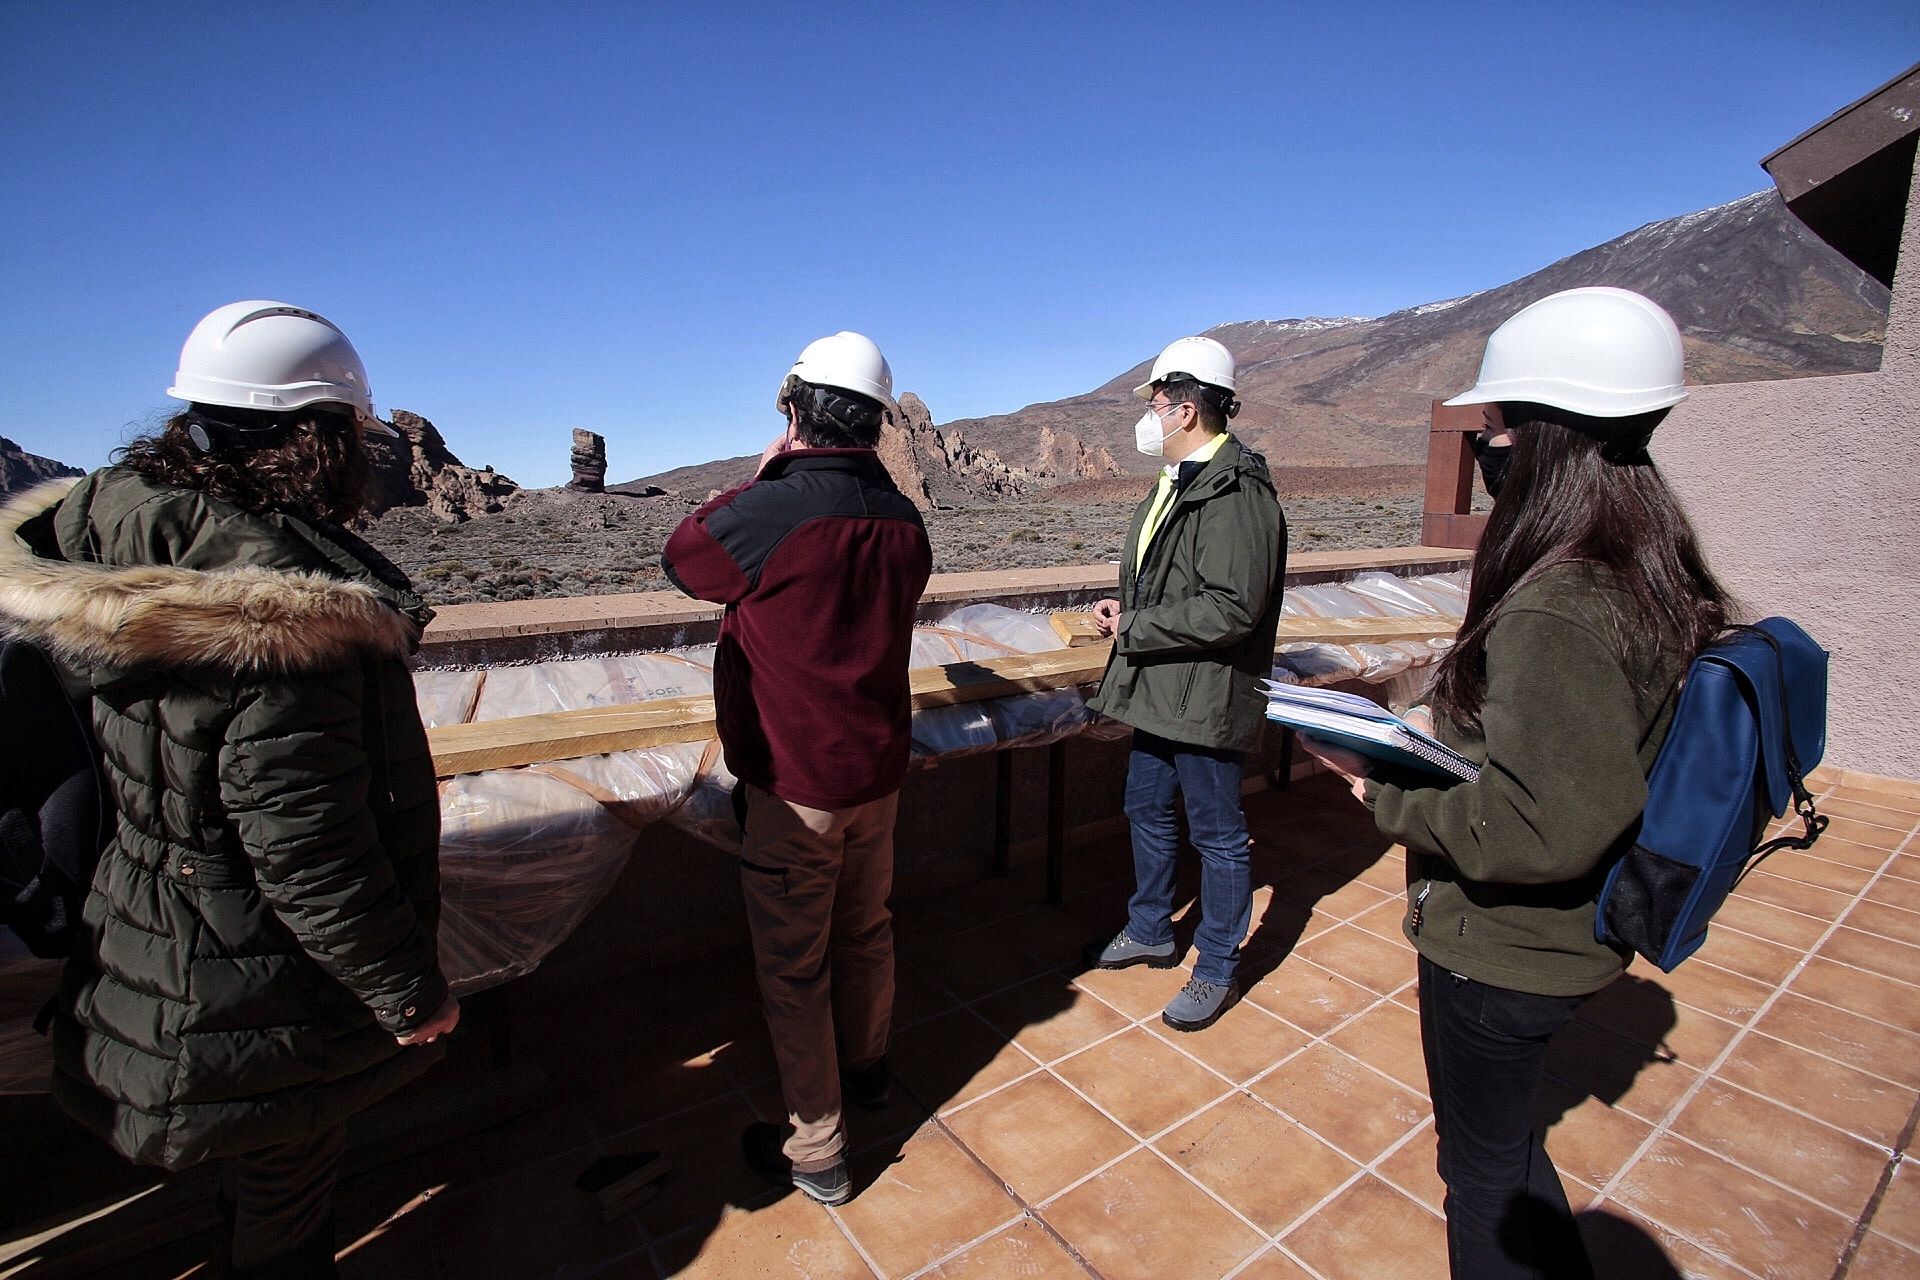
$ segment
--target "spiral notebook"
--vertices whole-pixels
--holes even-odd
[[[1265,681],[1268,701],[1267,718],[1337,746],[1344,747],[1378,761],[1439,775],[1451,780],[1477,781],[1480,769],[1474,763],[1431,736],[1411,726],[1381,706],[1361,696],[1345,692]]]

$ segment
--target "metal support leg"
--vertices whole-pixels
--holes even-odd
[[[1013,749],[1003,749],[995,753],[995,810],[991,873],[994,877],[1004,877],[1009,874],[1013,799]]]
[[[1047,836],[1047,876],[1046,901],[1053,906],[1063,901],[1063,880],[1067,827],[1066,794],[1066,743],[1057,741],[1049,747],[1049,782]]]

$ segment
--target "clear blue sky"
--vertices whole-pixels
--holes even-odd
[[[320,310],[343,325],[367,360],[378,405],[428,415],[463,459],[538,485],[563,481],[571,426],[607,435],[614,480],[757,448],[777,430],[775,384],[806,340],[845,327],[870,333],[941,421],[1086,391],[1178,336],[1228,320],[1384,312],[1497,284],[1644,223],[1737,198],[1768,185],[1758,157],[1920,59],[1920,5],[1908,3],[1487,4],[922,4],[0,3],[0,431],[31,450],[87,467],[161,412],[180,342],[201,313],[240,297],[271,297]]]

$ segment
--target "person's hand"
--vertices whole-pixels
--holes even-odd
[[[1423,705],[1408,710],[1401,718],[1409,726],[1429,736],[1434,735],[1434,723],[1430,707]]]
[[[764,471],[774,458],[794,447],[790,428],[770,442],[763,451],[756,475]]]
[[[1107,598],[1095,603],[1092,612],[1093,622],[1102,636],[1113,636],[1117,631],[1121,614],[1121,605],[1119,599]]]
[[[460,1021],[460,1008],[457,998],[450,995],[439,1009],[425,1022],[407,1032],[396,1035],[396,1042],[402,1046],[410,1046],[433,1043],[439,1038],[452,1032]]]
[[[1363,803],[1365,802],[1364,784],[1370,772],[1371,765],[1367,758],[1356,752],[1315,738],[1305,733],[1298,733],[1297,740],[1306,751],[1348,781],[1352,794]]]

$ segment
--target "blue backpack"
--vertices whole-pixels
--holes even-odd
[[[1649,775],[1647,804],[1633,848],[1612,867],[1599,894],[1595,936],[1602,942],[1626,945],[1669,973],[1704,943],[1709,921],[1745,873],[1778,848],[1809,849],[1830,820],[1817,812],[1803,778],[1822,758],[1825,743],[1828,655],[1796,623],[1776,617],[1736,629],[1731,637],[1704,650],[1690,666],[1670,729]],[[1804,824],[1804,834],[1758,844],[1768,819],[1783,814],[1790,803]]]

